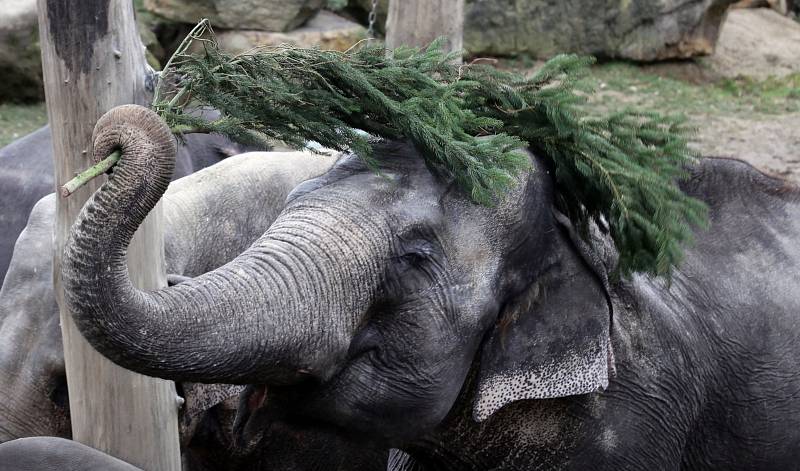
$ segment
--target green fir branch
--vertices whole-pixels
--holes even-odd
[[[681,192],[676,182],[686,176],[686,166],[696,158],[687,146],[691,132],[680,119],[631,110],[600,117],[587,115],[584,105],[588,90],[583,81],[594,59],[564,54],[550,60],[530,78],[484,64],[459,65],[453,59],[459,55],[443,53],[440,40],[425,49],[401,48],[388,55],[381,46],[363,44],[344,53],[286,46],[270,47],[231,57],[219,49],[207,24],[201,23],[171,60],[162,75],[154,107],[172,128],[204,129],[254,144],[277,140],[300,149],[311,139],[330,149],[355,151],[371,168],[378,169],[369,139],[354,129],[360,129],[383,139],[409,139],[420,151],[430,169],[442,176],[453,179],[479,204],[494,204],[531,165],[520,149],[526,145],[552,162],[560,207],[584,234],[592,220],[607,228],[620,254],[618,270],[624,276],[636,271],[665,276],[681,259],[682,245],[691,240],[690,226],[704,226],[705,205]],[[220,109],[222,118],[209,123],[183,112],[188,103]]]

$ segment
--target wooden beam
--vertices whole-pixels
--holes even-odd
[[[147,88],[150,74],[136,26],[132,2],[128,0],[38,0],[39,27],[48,115],[53,137],[56,189],[92,164],[91,134],[95,123],[102,114],[116,105],[131,103],[148,105],[151,95]],[[70,198],[58,198],[55,228],[54,283],[60,311],[70,404],[73,439],[148,470],[180,471],[180,458],[177,419],[177,399],[173,383],[136,374],[118,367],[92,349],[75,327],[69,313],[65,311],[60,277],[61,257],[69,229],[84,203],[103,181],[102,177],[77,190]],[[161,210],[158,206],[135,235],[129,253],[129,266],[133,282],[142,288],[151,289],[166,285]]]
[[[386,29],[386,47],[390,50],[402,45],[420,47],[426,46],[435,39],[441,36],[447,36],[446,48],[450,51],[459,51],[463,49],[463,34],[464,0],[390,0],[388,10]]]

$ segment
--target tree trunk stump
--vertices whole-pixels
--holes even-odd
[[[78,173],[92,164],[91,134],[95,123],[103,113],[115,106],[128,103],[149,104],[153,76],[147,65],[134,17],[133,3],[129,0],[38,0],[39,28],[48,116],[53,138],[56,190]],[[60,311],[70,405],[73,439],[148,470],[179,471],[181,466],[178,434],[176,393],[173,382],[143,376],[120,368],[92,349],[76,328],[69,312],[65,311],[60,275],[61,257],[70,227],[86,200],[103,182],[98,178],[66,199],[58,198],[54,240],[54,286]],[[166,286],[161,214],[160,205],[150,215],[136,234],[129,250],[130,271],[133,282],[144,290]]]
[[[463,44],[464,0],[391,0],[389,4],[386,28],[386,47],[391,50],[403,45],[407,46],[424,47],[434,40],[443,35],[447,38],[445,46],[448,51],[462,51]]]

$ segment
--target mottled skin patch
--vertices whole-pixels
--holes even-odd
[[[595,391],[608,385],[608,367],[605,354],[606,346],[602,345],[600,350],[593,352],[575,352],[567,361],[545,365],[536,371],[521,368],[515,371],[497,374],[487,379],[482,383],[475,402],[475,420],[480,421],[485,420],[502,407],[515,401],[526,399],[541,399],[570,396]]]

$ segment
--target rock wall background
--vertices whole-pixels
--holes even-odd
[[[486,56],[526,56],[537,59],[550,57],[563,51],[594,55],[602,59],[621,59],[645,62],[684,59],[713,54],[721,29],[731,7],[742,8],[767,7],[791,17],[800,9],[800,0],[466,0],[464,44],[468,54]],[[169,56],[185,33],[201,18],[209,18],[218,34],[222,45],[233,52],[241,52],[260,45],[292,44],[345,50],[366,36],[366,16],[373,0],[133,0],[138,13],[143,42],[147,47],[151,64],[156,68]],[[36,0],[0,0],[0,84],[0,101],[34,101],[43,99],[36,18]],[[379,0],[377,30],[385,24],[388,0]]]
[[[559,52],[592,53],[604,59],[592,73],[597,91],[590,106],[621,109],[630,106],[686,114],[698,130],[696,148],[705,155],[723,155],[746,159],[763,170],[800,180],[800,20],[800,0],[466,0],[465,43],[469,55],[504,57],[498,64],[524,71],[535,69],[542,59]],[[344,50],[365,37],[369,0],[133,0],[150,63],[157,69],[198,19],[210,16],[222,46],[240,53],[260,44],[288,43]],[[42,93],[35,0],[0,0],[0,147],[40,126],[46,122]],[[379,0],[377,28],[382,31],[388,0]],[[11,104],[19,101],[36,103],[29,105]]]
[[[558,2],[505,0],[473,0],[467,10],[465,34],[465,43],[468,50],[477,54],[500,55],[527,53],[538,58],[551,56],[565,51],[589,54],[605,58],[620,58],[643,61],[685,58],[712,53],[728,8],[735,0],[562,0]]]
[[[287,32],[300,26],[317,13],[325,4],[325,0],[144,0],[145,9],[164,18],[177,22],[196,23],[199,18],[208,18],[215,27],[227,29],[251,29],[280,32]]]
[[[43,99],[43,87],[37,21],[36,0],[0,0],[0,85],[0,102],[7,101],[33,101]]]
[[[465,48],[470,54],[503,56],[525,54],[535,58],[545,58],[561,52],[575,52],[595,55],[600,57],[647,61],[679,59],[712,53],[727,12],[738,0],[562,0],[557,2],[546,0],[466,0],[465,17]],[[771,7],[788,15],[800,12],[800,0],[794,5],[791,0],[742,0],[737,3],[739,8]],[[350,0],[349,5],[363,16],[371,8],[371,0]],[[378,10],[378,26],[385,24],[389,0],[380,0]]]

